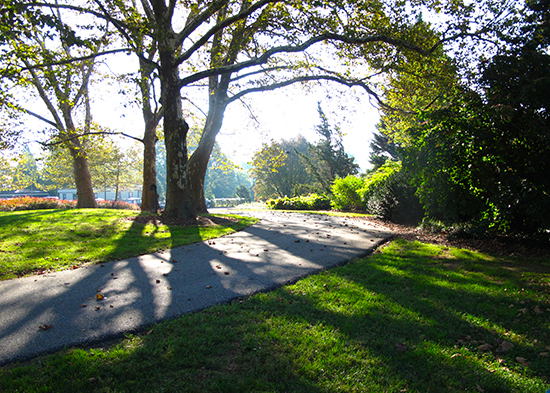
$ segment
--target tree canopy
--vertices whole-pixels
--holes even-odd
[[[82,48],[81,53],[69,53],[29,62],[18,69],[31,72],[53,66],[78,62],[89,64],[93,59],[115,52],[133,52],[138,56],[142,70],[141,81],[156,80],[160,88],[159,101],[162,105],[163,129],[167,160],[166,216],[192,218],[196,216],[203,184],[195,184],[194,179],[204,178],[207,163],[227,105],[248,94],[311,81],[331,82],[361,88],[369,94],[375,104],[393,114],[397,107],[409,112],[437,101],[440,91],[449,85],[449,72],[455,65],[444,53],[445,43],[460,44],[465,39],[492,37],[515,11],[514,2],[428,1],[405,2],[397,0],[359,2],[352,0],[333,2],[282,0],[240,0],[187,2],[150,0],[140,2],[99,0],[90,3],[69,1],[29,3],[13,0],[2,0],[10,6],[20,7],[32,15],[26,23],[39,23],[52,28],[68,47]],[[200,86],[206,88],[210,103],[201,143],[191,158],[187,149],[188,123],[183,108],[185,99]],[[401,99],[383,87],[387,82],[407,92],[408,99]],[[439,23],[427,22],[423,15],[439,13]],[[90,24],[66,23],[81,18],[89,18]],[[104,35],[109,37],[109,46],[100,48]],[[8,39],[25,37],[23,30]],[[150,98],[147,94],[142,97],[144,106]],[[61,14],[73,15],[62,20]],[[51,18],[44,21],[40,13]]]

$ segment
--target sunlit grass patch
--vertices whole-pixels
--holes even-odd
[[[173,226],[136,223],[128,219],[137,215],[137,211],[104,209],[71,209],[67,210],[49,210],[0,212],[0,279],[7,279],[35,272],[75,268],[87,263],[107,262],[180,246],[225,235],[255,223],[257,219],[246,217],[239,217],[238,222],[229,224],[210,226]]]

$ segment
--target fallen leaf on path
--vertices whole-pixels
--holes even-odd
[[[96,296],[96,300],[103,300],[105,298],[104,295],[100,294],[102,293],[97,293]]]

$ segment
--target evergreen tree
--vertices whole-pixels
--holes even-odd
[[[388,136],[384,134],[382,130],[384,126],[383,122],[377,126],[378,132],[373,134],[373,138],[370,144],[371,151],[369,157],[369,161],[373,166],[373,170],[380,168],[389,158],[393,161],[398,161],[401,159],[400,155],[398,151],[398,145],[392,142]]]
[[[331,184],[336,177],[344,178],[349,175],[354,175],[358,173],[359,167],[354,161],[354,157],[349,157],[345,151],[342,142],[342,136],[338,129],[332,127],[318,102],[318,112],[320,119],[320,124],[315,126],[315,130],[321,139],[317,142],[308,148],[309,157],[304,154],[299,154],[302,162],[306,167],[308,171],[315,179],[317,183],[317,191],[324,193],[329,193]]]

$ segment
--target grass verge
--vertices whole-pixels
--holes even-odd
[[[246,217],[239,217],[237,222],[210,226],[188,226],[141,224],[127,219],[139,213],[135,211],[104,209],[68,209],[66,210],[45,210],[0,212],[0,279],[8,279],[35,272],[65,269],[92,263],[107,262],[180,246],[225,235],[255,223],[257,219]]]
[[[51,392],[332,392],[543,392],[550,387],[550,324],[549,319],[550,261],[533,258],[500,258],[460,249],[396,240],[371,256],[302,280],[296,284],[160,324],[143,334],[133,335],[107,347],[88,349],[70,349],[21,364],[13,364],[0,369],[0,391]]]

